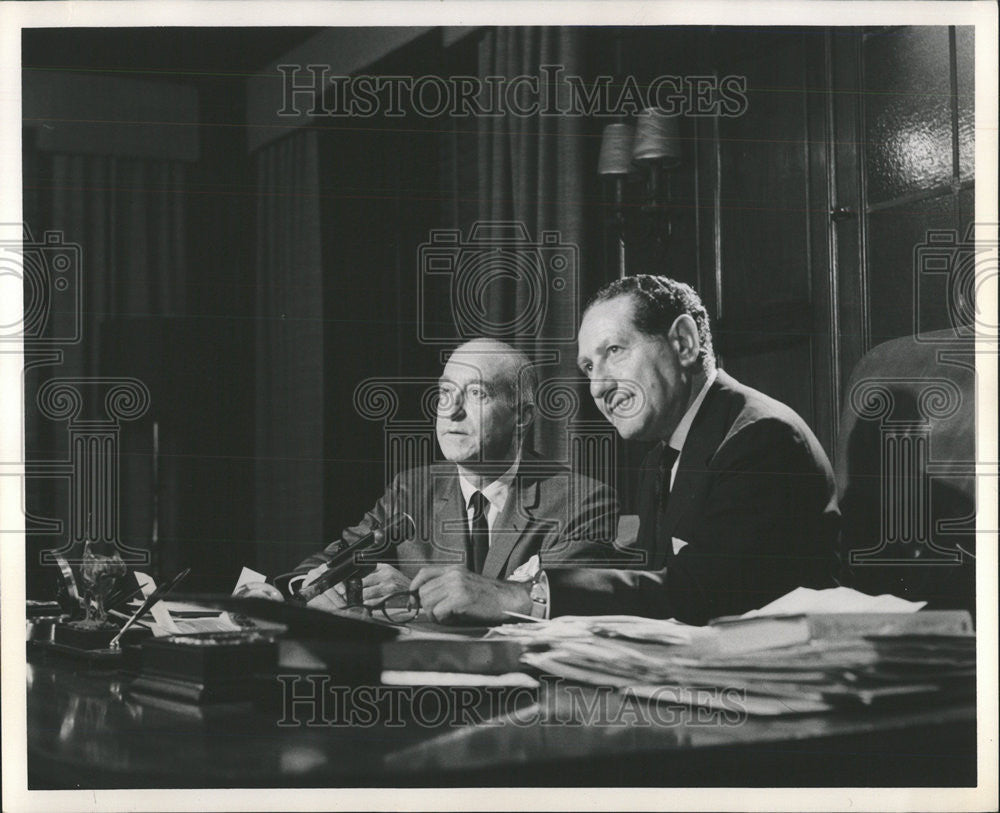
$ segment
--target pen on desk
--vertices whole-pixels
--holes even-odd
[[[504,611],[503,614],[517,619],[531,622],[540,623],[543,619],[538,618],[523,614],[512,611]]]
[[[130,616],[117,610],[109,609],[107,612],[109,616],[114,616],[123,620],[129,620]],[[133,626],[143,626],[148,627],[150,623],[140,620],[133,621]]]
[[[109,596],[105,601],[105,606],[109,609],[124,605],[137,595],[141,594],[142,590],[142,586],[138,586],[127,593],[123,591]]]
[[[114,650],[119,648],[119,640],[123,635],[138,619],[189,574],[191,568],[186,568],[171,579],[158,587],[152,592],[123,626],[113,639],[109,643],[108,648]]]

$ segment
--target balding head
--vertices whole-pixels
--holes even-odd
[[[455,349],[448,361],[469,365],[479,369],[491,371],[500,396],[504,398],[511,407],[518,407],[522,405],[534,406],[537,387],[537,372],[526,354],[499,340],[487,338],[478,338],[469,341]]]
[[[499,464],[509,465],[517,455],[525,431],[532,421],[537,377],[529,359],[525,354],[498,340],[482,338],[469,341],[457,348],[447,361],[440,382],[436,428],[438,440],[445,457],[471,473]]]

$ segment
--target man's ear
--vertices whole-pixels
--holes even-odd
[[[534,404],[528,403],[523,403],[518,406],[516,411],[517,415],[516,422],[517,427],[522,431],[530,427],[534,419]]]
[[[680,363],[684,367],[688,367],[697,363],[701,347],[697,326],[693,318],[687,314],[681,314],[674,322],[670,329],[669,336]]]

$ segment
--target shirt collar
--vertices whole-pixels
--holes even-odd
[[[671,436],[668,443],[669,446],[679,452],[682,450],[694,419],[711,386],[717,377],[717,370],[713,369],[707,376],[705,384],[689,407]]]
[[[470,499],[476,491],[480,490],[489,502],[498,512],[503,509],[520,462],[520,456],[518,456],[510,467],[504,474],[481,489],[477,489],[475,485],[459,472],[459,483],[463,498],[465,507],[468,508]]]

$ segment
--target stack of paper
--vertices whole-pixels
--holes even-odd
[[[975,693],[975,638],[969,614],[963,611],[913,611],[920,606],[891,597],[871,597],[838,587],[838,591],[805,591],[775,602],[779,615],[754,613],[739,619],[725,619],[693,633],[679,632],[675,645],[666,639],[672,627],[664,627],[664,638],[656,639],[655,625],[669,623],[636,619],[589,625],[588,634],[555,641],[547,651],[525,652],[522,661],[541,670],[573,681],[611,686],[651,700],[702,706],[755,715],[776,715],[819,712],[845,706],[867,707],[907,701],[954,702]],[[630,642],[606,640],[603,635],[631,638]]]
[[[542,643],[553,643],[570,639],[588,639],[599,636],[652,642],[662,644],[688,644],[711,635],[706,629],[687,625],[672,619],[664,620],[622,615],[604,616],[562,616],[551,620],[526,623],[514,623],[492,628],[489,635],[530,639]]]

